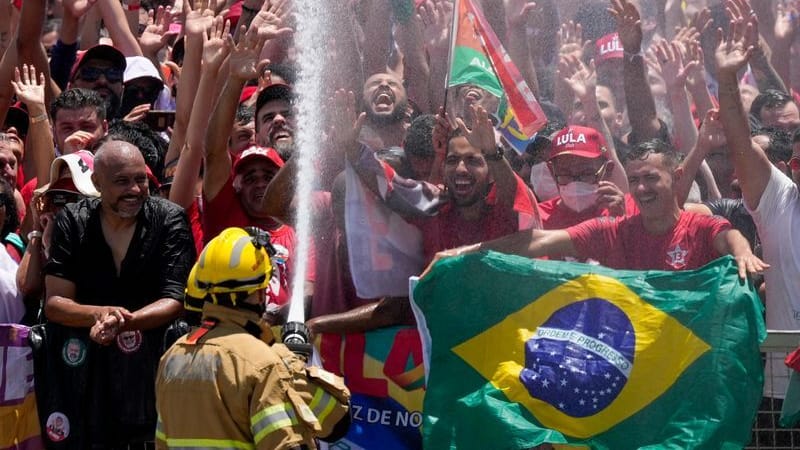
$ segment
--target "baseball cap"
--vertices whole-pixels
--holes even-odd
[[[608,61],[614,59],[622,59],[624,56],[624,50],[619,40],[617,31],[598,38],[595,44],[595,60],[599,63]]]
[[[243,165],[253,160],[262,159],[266,160],[272,163],[278,168],[283,167],[284,163],[282,159],[274,149],[266,147],[252,146],[243,151],[233,165],[234,172],[237,173]]]
[[[16,128],[21,138],[26,138],[29,126],[29,115],[23,108],[16,106],[11,106],[8,110],[3,127],[4,131],[12,127]]]
[[[562,155],[573,155],[588,158],[607,157],[606,153],[608,149],[606,142],[602,135],[592,128],[577,126],[568,126],[556,134],[553,139],[551,150],[548,160],[552,160],[554,157]]]
[[[289,85],[282,83],[276,83],[268,86],[261,91],[258,95],[256,103],[256,115],[263,105],[271,101],[277,99],[281,99],[289,101],[292,101],[294,97],[291,87]]]
[[[58,157],[52,162],[50,170],[50,183],[34,191],[40,193],[55,191],[60,191],[77,192],[83,195],[96,197],[100,196],[91,179],[93,171],[93,154],[85,150],[80,151]],[[66,167],[68,172],[61,176],[62,169]]]
[[[257,86],[247,86],[243,88],[243,89],[240,96],[239,103],[242,103],[248,100],[255,94],[257,90]]]
[[[87,62],[91,60],[103,60],[111,62],[115,67],[124,71],[127,65],[125,56],[120,51],[113,47],[108,45],[97,45],[87,50],[78,56],[70,74],[70,80],[73,80],[79,69]]]
[[[126,65],[124,73],[123,82],[127,83],[132,80],[140,78],[147,78],[157,82],[163,84],[160,74],[158,70],[149,59],[141,56],[126,57]]]

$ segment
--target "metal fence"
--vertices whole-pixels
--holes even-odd
[[[753,426],[751,443],[744,449],[800,449],[800,427],[790,428],[781,428],[778,423],[782,404],[781,400],[765,399],[761,403],[756,421]],[[779,331],[769,330],[767,338],[760,348],[765,354],[765,386],[774,386],[773,392],[782,392],[788,382],[790,371],[785,365],[783,361],[786,355],[797,348],[800,343],[800,331]]]

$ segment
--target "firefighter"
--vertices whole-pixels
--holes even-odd
[[[156,406],[159,418],[156,433],[157,448],[245,448],[268,449],[315,449],[315,438],[332,441],[343,437],[349,425],[349,393],[341,378],[315,367],[306,367],[304,358],[295,354],[282,344],[275,343],[270,327],[262,320],[265,296],[271,273],[269,236],[265,231],[228,228],[208,243],[191,272],[187,284],[187,309],[197,308],[199,299],[203,299],[201,325],[179,339],[161,358],[156,383]]]

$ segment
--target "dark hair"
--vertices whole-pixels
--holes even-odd
[[[265,70],[269,70],[271,73],[284,79],[286,83],[291,86],[295,84],[297,79],[297,68],[293,65],[281,63],[275,63],[273,64],[268,64],[265,68]]]
[[[765,127],[760,129],[756,135],[765,136],[769,139],[769,146],[764,150],[768,158],[772,163],[776,163],[780,161],[784,162],[788,162],[792,155],[792,136],[784,130],[772,127]]]
[[[768,89],[756,96],[751,105],[750,114],[761,120],[761,113],[764,108],[772,108],[781,107],[793,100],[790,95],[782,91],[774,89]]]
[[[51,116],[55,122],[57,114],[61,109],[72,110],[76,110],[88,107],[92,108],[96,111],[98,119],[103,120],[106,118],[106,109],[105,102],[101,96],[95,91],[82,88],[74,88],[63,91],[54,101],[51,107]]]
[[[104,143],[112,141],[122,141],[127,142],[135,146],[140,150],[147,165],[157,178],[161,178],[164,168],[164,159],[168,146],[168,142],[157,133],[149,128],[146,124],[139,122],[129,122],[122,120],[115,120],[110,124],[108,135],[101,139],[96,146],[97,148]]]
[[[5,220],[0,229],[0,238],[5,238],[9,234],[14,232],[19,228],[20,224],[16,203],[14,196],[14,188],[4,179],[0,178],[0,202],[5,208]]]
[[[636,160],[644,160],[652,154],[658,154],[662,155],[665,164],[670,170],[677,168],[681,160],[679,153],[669,144],[659,139],[650,139],[638,143],[632,147],[630,151],[625,157],[623,163],[627,163]]]
[[[431,157],[435,154],[433,146],[433,131],[436,121],[434,116],[430,114],[425,114],[418,117],[412,121],[407,131],[404,149],[408,155],[418,157]]]
[[[240,124],[247,124],[255,119],[255,106],[248,106],[243,104],[239,104],[236,112],[235,123]]]

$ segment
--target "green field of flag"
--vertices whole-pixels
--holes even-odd
[[[761,396],[763,373],[758,344],[766,337],[762,305],[751,284],[739,281],[733,258],[723,257],[698,270],[677,272],[612,270],[585,264],[535,260],[489,252],[442,260],[414,289],[414,299],[429,360],[429,375],[424,406],[424,447],[434,449],[525,449],[544,443],[584,445],[600,449],[655,448],[741,448],[750,441],[751,428]]]

